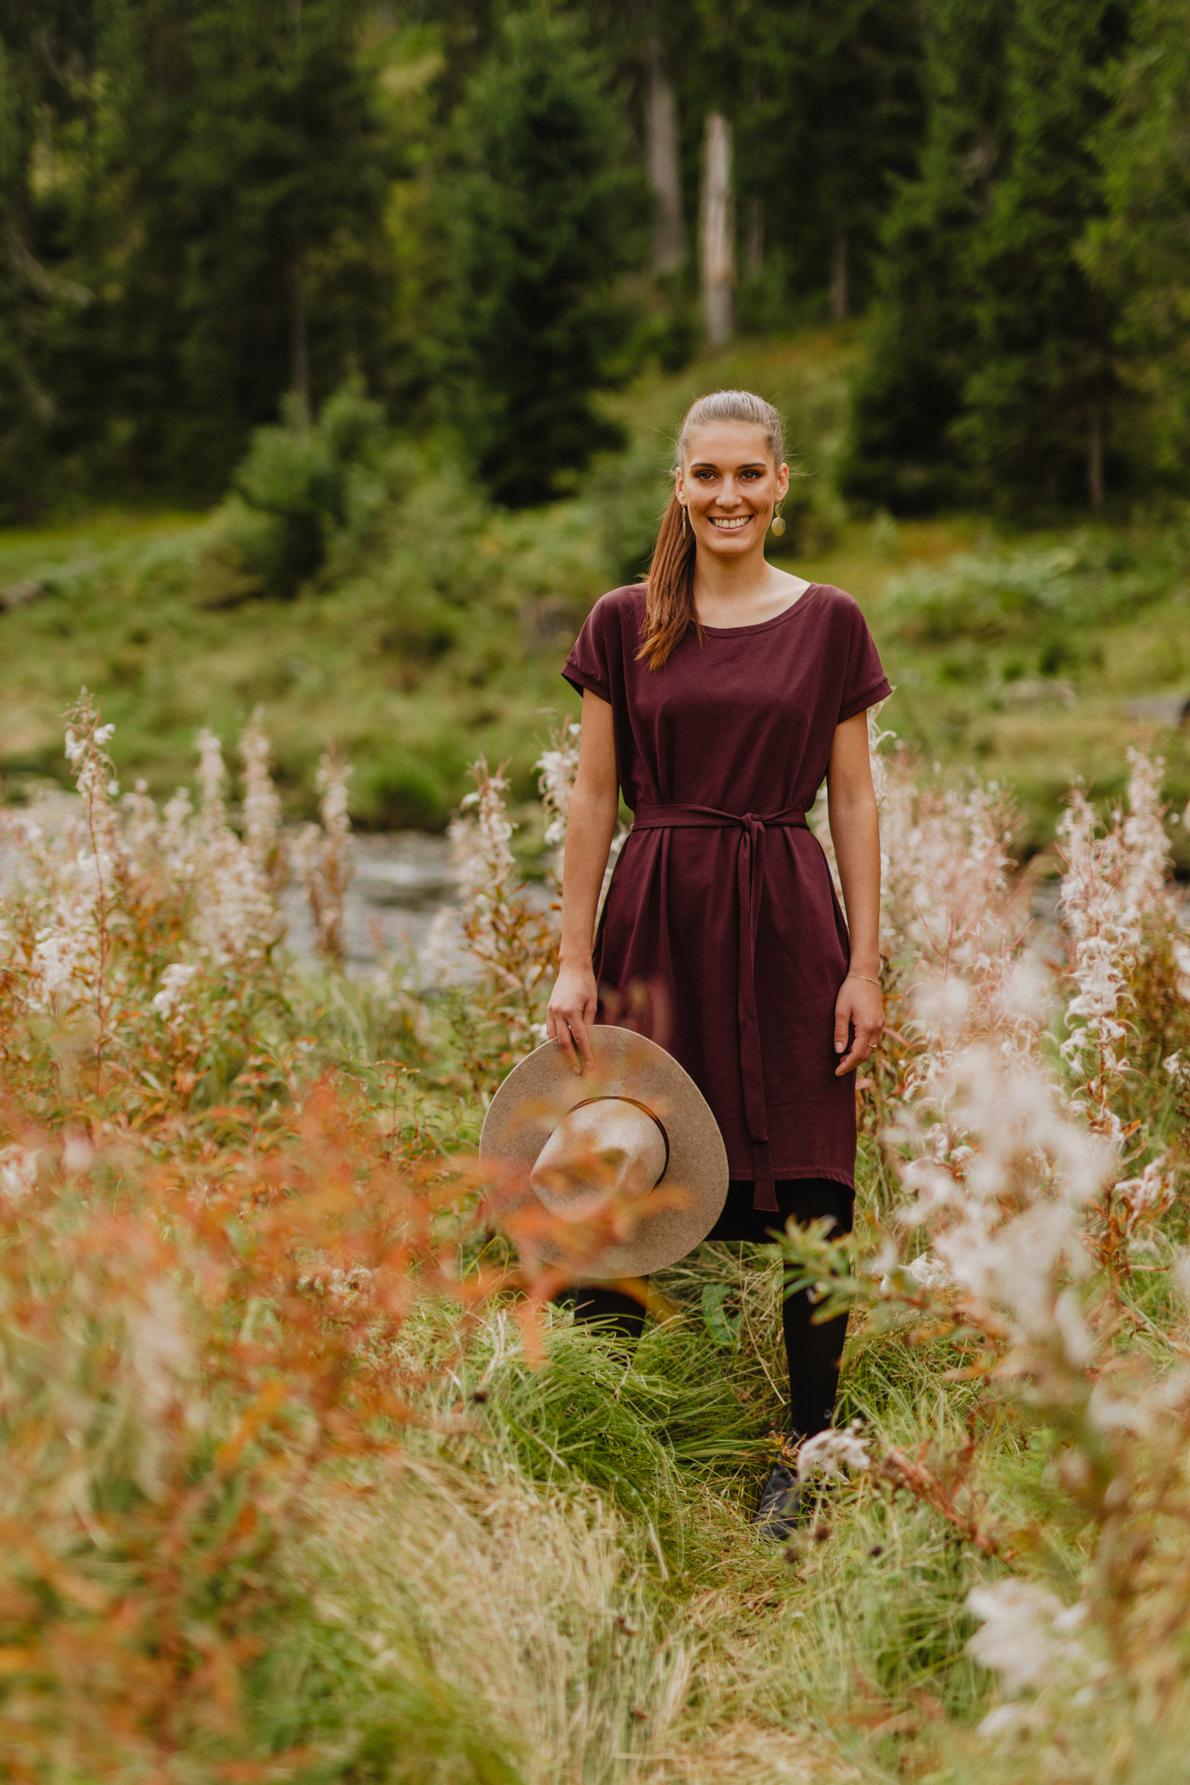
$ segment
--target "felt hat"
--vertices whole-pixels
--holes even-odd
[[[496,1090],[485,1113],[479,1144],[480,1157],[502,1162],[524,1185],[522,1204],[534,1199],[567,1224],[556,1243],[543,1235],[533,1239],[546,1262],[574,1265],[584,1281],[642,1275],[678,1261],[712,1229],[725,1201],[729,1179],[726,1149],[716,1120],[698,1085],[665,1048],[642,1034],[613,1024],[591,1024],[587,1031],[595,1063],[576,1075],[560,1044],[549,1039],[515,1065]]]

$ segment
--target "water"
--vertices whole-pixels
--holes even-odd
[[[354,873],[346,890],[344,933],[347,972],[363,979],[382,976],[391,962],[405,964],[413,987],[424,991],[443,983],[467,984],[478,978],[479,965],[464,946],[456,881],[447,837],[407,831],[387,833],[352,833],[350,844]],[[314,929],[305,888],[293,882],[284,896],[283,907],[288,926],[287,945],[301,962],[315,959]],[[1055,941],[1058,881],[1037,880],[1029,893],[1038,944],[1049,950]],[[54,834],[78,809],[74,796],[55,791],[38,810],[46,833]],[[20,850],[0,823],[0,891],[20,875]],[[438,929],[439,945],[431,955],[427,949],[431,925],[442,906],[451,914]],[[537,906],[545,906],[550,894],[541,883],[529,883],[524,896]],[[1190,928],[1190,901],[1182,890],[1181,911],[1183,925]]]

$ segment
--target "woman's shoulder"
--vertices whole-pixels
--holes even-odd
[[[595,603],[595,607],[606,613],[621,613],[634,615],[646,604],[647,586],[643,582],[617,586],[601,594]]]
[[[845,636],[867,626],[864,604],[850,591],[832,583],[822,583],[817,586],[817,597],[820,614],[828,624],[839,629]]]
[[[860,608],[861,604],[851,592],[838,585],[831,583],[819,583],[820,599],[823,605],[836,611],[848,613]]]

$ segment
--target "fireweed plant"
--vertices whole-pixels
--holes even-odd
[[[1184,1683],[1190,1580],[1190,1265],[1184,1214],[1190,1093],[1190,951],[1171,876],[1161,759],[1130,751],[1126,801],[1101,821],[1082,789],[1070,792],[1055,842],[1061,873],[1053,942],[1041,945],[1011,853],[1013,802],[996,786],[941,787],[870,717],[882,840],[887,1029],[861,1080],[861,1185],[855,1233],[838,1240],[789,1228],[779,1249],[703,1247],[664,1274],[631,1366],[549,1301],[570,1272],[540,1255],[559,1227],[473,1152],[484,1099],[523,1052],[543,1040],[578,726],[562,723],[538,760],[545,889],[517,874],[506,776],[480,760],[450,830],[461,908],[438,919],[422,961],[459,924],[475,971],[467,984],[418,999],[396,973],[382,1014],[342,973],[344,895],[351,876],[347,762],[327,751],[318,773],[321,821],[286,841],[258,718],[240,739],[241,796],[231,801],[220,741],[199,734],[196,794],[120,793],[101,717],[85,693],[65,718],[78,807],[56,837],[30,812],[0,814],[18,870],[0,896],[0,1734],[6,1772],[17,1781],[296,1779],[686,1780],[917,1775],[949,1780],[1078,1779],[1175,1777],[1190,1720]],[[773,1296],[803,1283],[852,1316],[838,1424],[797,1453],[818,1513],[783,1553],[753,1538],[747,1520],[757,1459],[780,1448],[781,1373]],[[322,967],[307,973],[287,953],[282,895],[294,875],[306,885]],[[614,1199],[586,1238],[631,1224]]]

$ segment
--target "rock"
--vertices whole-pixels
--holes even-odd
[[[1169,693],[1137,697],[1125,702],[1125,709],[1130,717],[1172,727],[1180,727],[1190,722],[1190,694]]]
[[[1001,697],[1006,703],[1015,704],[1051,703],[1058,702],[1064,705],[1071,705],[1076,700],[1076,691],[1069,683],[1042,677],[1027,677],[1003,683],[999,691]]]

